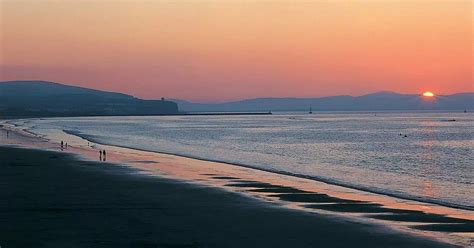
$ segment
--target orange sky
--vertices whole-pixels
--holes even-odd
[[[218,101],[260,97],[307,97],[346,94],[357,95],[383,90],[390,90],[405,93],[417,93],[428,89],[439,94],[474,91],[472,54],[473,8],[471,1],[443,0],[328,0],[324,1],[258,0],[155,1],[146,0],[0,0],[0,80],[40,79],[127,93],[146,98],[170,97],[199,101]]]

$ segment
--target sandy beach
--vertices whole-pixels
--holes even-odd
[[[448,245],[387,230],[380,226],[371,226],[283,208],[234,193],[214,188],[202,187],[174,180],[140,175],[128,167],[106,165],[96,162],[79,160],[70,154],[17,148],[1,147],[0,152],[2,185],[0,189],[3,200],[1,206],[0,238],[2,247],[319,247],[447,247]]]

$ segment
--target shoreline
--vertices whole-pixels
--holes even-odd
[[[400,199],[431,204],[462,210],[470,211],[474,211],[474,206],[467,206],[451,203],[446,203],[446,202],[408,196],[404,196],[404,195],[377,190],[373,190],[367,187],[357,186],[324,178],[295,173],[284,171],[273,170],[241,163],[230,162],[205,158],[177,153],[136,148],[123,145],[112,145],[103,143],[89,137],[66,130],[61,130],[65,133],[76,136],[87,141],[104,146],[116,147],[133,150],[174,156],[187,158],[206,162],[210,162],[235,166],[282,175],[312,180],[314,181],[356,190]]]
[[[470,240],[474,240],[470,235],[471,222],[474,218],[470,211],[468,215],[428,204],[415,205],[399,199],[393,199],[368,192],[363,193],[359,192],[343,192],[350,189],[342,188],[341,192],[332,192],[336,186],[304,178],[295,178],[289,175],[282,175],[233,165],[181,157],[173,155],[141,151],[136,149],[120,148],[116,149],[112,146],[97,144],[101,147],[107,148],[109,156],[113,158],[110,162],[128,164],[133,168],[137,168],[147,174],[168,178],[182,180],[206,186],[221,188],[225,190],[251,196],[265,202],[273,202],[284,208],[296,209],[300,211],[333,216],[333,217],[347,219],[350,214],[357,213],[386,212],[387,208],[393,214],[399,211],[411,211],[416,225],[424,222],[419,220],[428,217],[428,223],[443,216],[450,216],[451,220],[441,218],[442,223],[449,223],[456,218],[466,218],[467,224],[460,229],[462,236],[466,234],[466,230],[461,229],[467,227],[467,239],[459,242],[459,237],[455,237],[455,243],[469,244]],[[315,192],[326,195],[330,198],[329,202],[360,203],[367,204],[364,208],[357,210],[356,208],[364,205],[359,205],[354,208],[343,211],[332,209],[321,209],[321,206],[304,206],[320,199],[313,200],[305,199],[293,199],[290,193],[299,191],[309,193]],[[420,236],[425,236],[432,239],[440,239],[440,235],[448,232],[448,237],[441,237],[442,241],[451,241],[449,227],[444,226],[442,232],[414,231],[409,227],[400,223],[404,221],[387,222],[382,215],[382,223],[379,218],[375,220],[375,224],[381,224],[385,226]],[[85,150],[95,148],[73,147],[69,152],[76,154],[93,161],[97,153]],[[247,190],[248,186],[236,185],[240,181],[252,181],[257,184]],[[356,222],[374,224],[373,219],[367,222],[367,216],[360,218],[356,216]],[[443,227],[439,225],[424,225],[426,229]],[[275,200],[275,193],[280,193]],[[47,141],[50,150],[51,143]],[[424,213],[433,213],[428,216]],[[335,204],[336,208],[342,206]],[[223,182],[215,180],[224,180]]]
[[[217,188],[201,187],[189,183],[137,174],[132,168],[78,159],[75,155],[68,153],[17,148],[2,147],[0,151],[2,158],[0,165],[3,182],[8,182],[11,188],[0,187],[0,191],[7,201],[0,203],[0,234],[0,245],[7,247],[196,247],[345,247],[349,246],[372,247],[450,247],[450,245],[419,237],[391,231],[380,226],[370,226],[344,220],[287,209]]]

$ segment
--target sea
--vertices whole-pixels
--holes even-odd
[[[94,117],[50,118],[15,120],[8,122],[37,135],[55,141],[67,139],[73,136],[79,138],[70,142],[88,142],[177,155],[212,161],[218,161],[283,174],[291,175],[376,193],[474,211],[474,113],[456,112],[315,112],[311,114],[304,112],[275,112],[271,115],[171,116],[128,117]]]

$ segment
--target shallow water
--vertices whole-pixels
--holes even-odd
[[[54,140],[69,139],[62,130],[98,143],[190,156],[199,158],[247,165],[273,171],[296,174],[357,188],[396,196],[469,209],[474,209],[474,140],[474,115],[470,113],[385,113],[369,113],[318,113],[311,115],[304,113],[286,113],[267,116],[177,116],[155,117],[102,117],[41,119],[12,121],[18,125],[23,126],[33,132]]]

